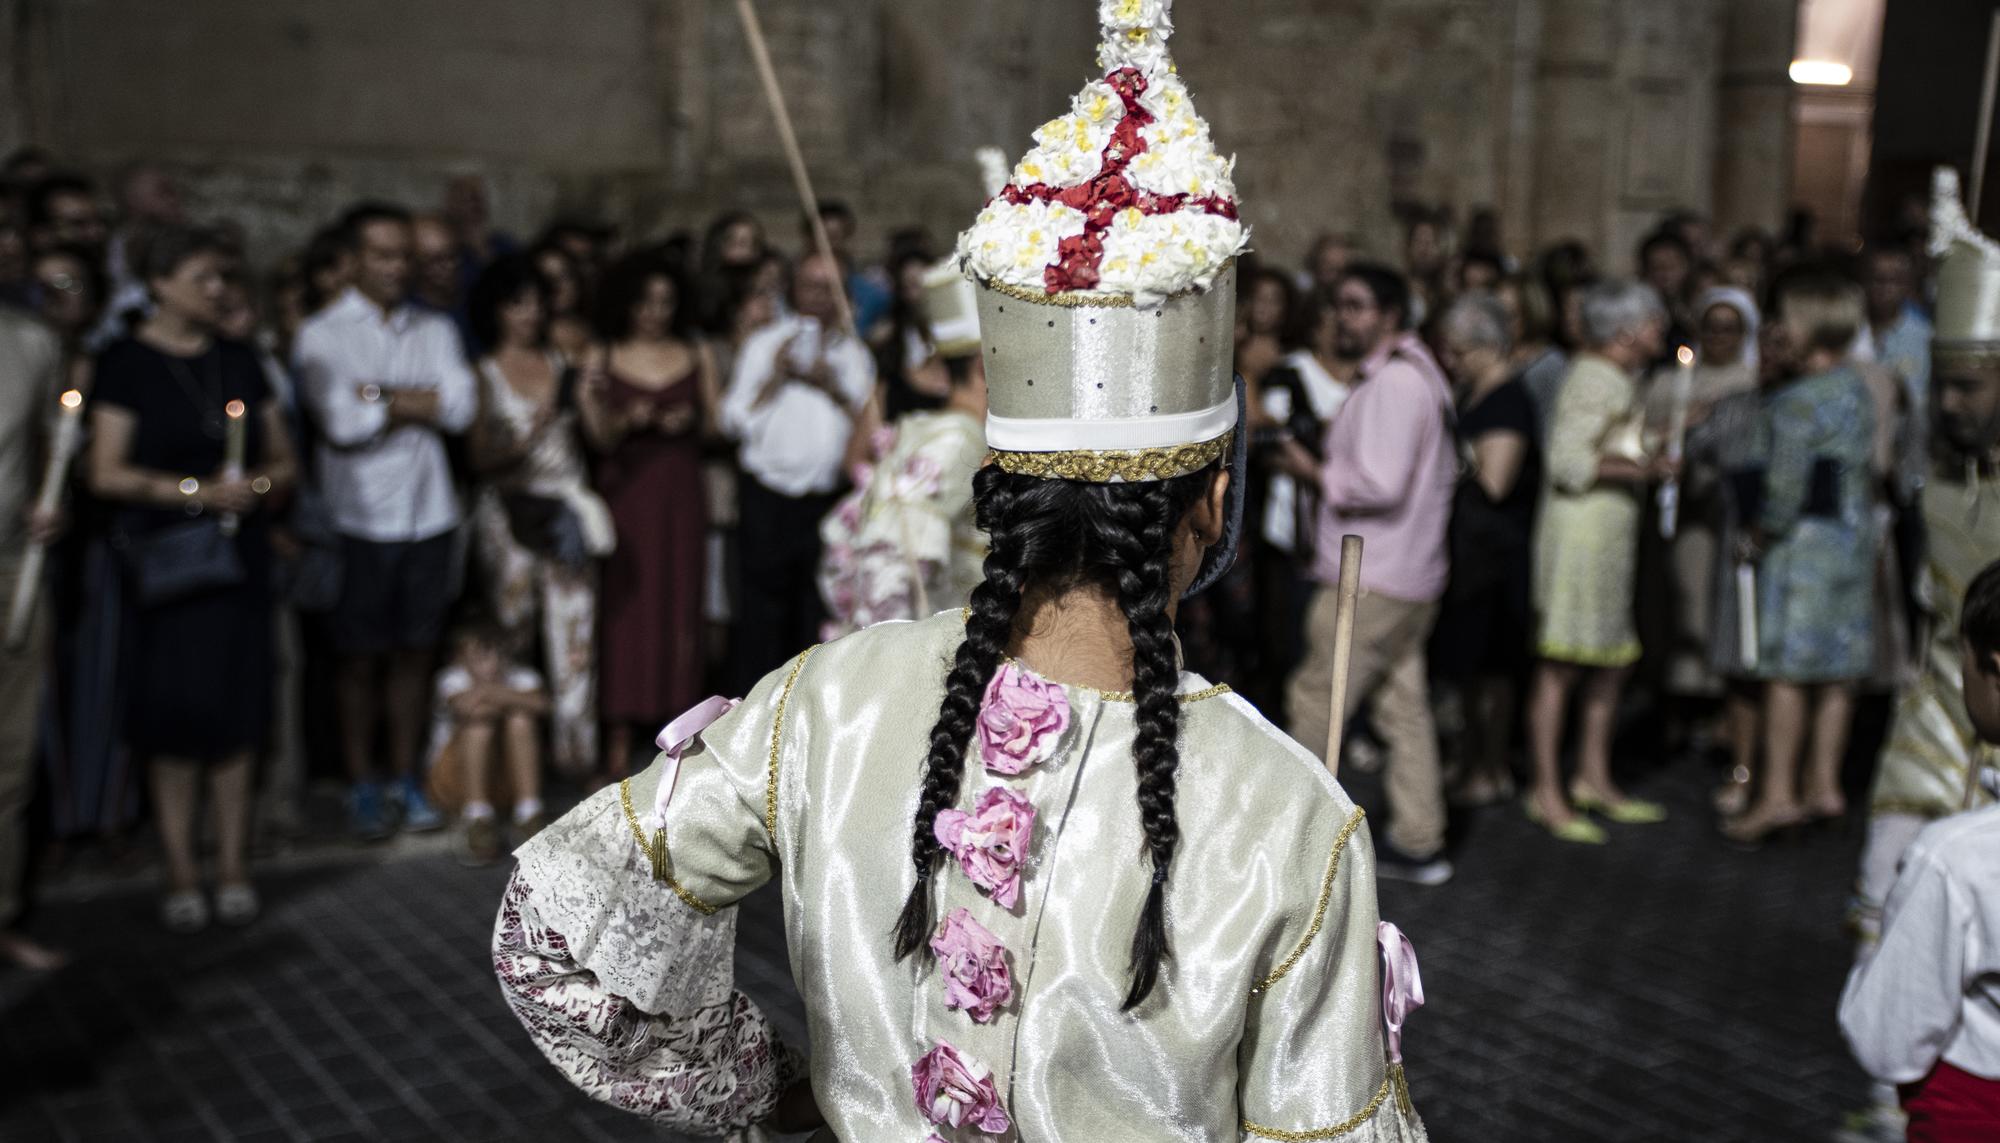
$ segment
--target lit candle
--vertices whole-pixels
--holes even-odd
[[[50,453],[35,506],[40,514],[49,514],[59,509],[71,464],[80,445],[84,401],[82,393],[73,389],[62,393]],[[39,589],[46,553],[45,544],[30,540],[13,593],[5,636],[5,646],[15,651],[25,644]]]
[[[241,399],[228,401],[225,407],[226,419],[226,429],[224,475],[226,479],[239,479],[243,476],[246,447],[246,405]],[[235,513],[228,513],[221,518],[220,527],[224,535],[234,536],[240,528],[240,521]]]
[[[1674,388],[1666,446],[1666,457],[1677,465],[1683,458],[1687,422],[1692,393],[1695,356],[1691,348],[1683,345],[1678,351],[1679,366],[1673,381]],[[1658,494],[1658,502],[1661,534],[1664,539],[1673,540],[1677,533],[1678,497],[1678,476],[1671,476],[1661,484]]]

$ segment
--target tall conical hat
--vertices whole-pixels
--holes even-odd
[[[1966,215],[1960,196],[1958,175],[1952,168],[1940,167],[1934,175],[1930,252],[1937,260],[1937,289],[1933,353],[1940,358],[2000,360],[2000,243],[1978,231]]]
[[[1234,260],[1248,245],[1232,180],[1233,160],[1220,157],[1168,55],[1171,0],[1100,0],[1102,78],[1085,85],[1066,114],[1043,125],[1006,184],[958,241],[959,262],[976,284],[989,392],[988,442],[997,464],[1011,472],[1089,481],[1160,480],[1200,470],[1228,452],[1240,413],[1233,373]]]
[[[956,253],[927,268],[922,283],[925,315],[936,354],[948,358],[961,358],[978,354],[982,348],[978,308],[978,290],[960,269]],[[982,147],[975,152],[987,200],[999,196],[1010,178],[1005,155],[998,147]]]

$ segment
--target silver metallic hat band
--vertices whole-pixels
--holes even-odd
[[[1235,272],[1232,264],[1208,288],[1137,306],[1131,298],[1074,294],[1038,298],[984,284],[978,287],[979,323],[985,345],[983,358],[989,390],[989,446],[1002,453],[1125,453],[1214,443],[1235,425],[1233,364]]]

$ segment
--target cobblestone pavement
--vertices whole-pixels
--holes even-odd
[[[1604,850],[1562,846],[1537,834],[1511,809],[1488,810],[1463,824],[1458,878],[1437,890],[1384,884],[1383,912],[1410,933],[1419,950],[1430,1001],[1406,1034],[1413,1093],[1439,1143],[1547,1140],[1823,1140],[1866,1089],[1841,1044],[1831,1015],[1849,954],[1837,927],[1857,844],[1832,838],[1750,855],[1728,850],[1710,833],[1696,774],[1648,783],[1676,812],[1668,825],[1620,829]],[[486,940],[505,869],[463,870],[431,845],[427,851],[333,852],[264,877],[269,914],[249,931],[181,939],[160,933],[143,887],[90,894],[71,887],[42,911],[37,929],[80,955],[74,966],[50,978],[0,977],[0,1140],[598,1140],[663,1138],[637,1120],[588,1102],[555,1077],[512,1021],[487,973]],[[739,978],[797,1038],[801,1019],[786,974],[777,904],[767,891],[745,906]],[[1358,796],[1376,813],[1372,780],[1351,775]]]

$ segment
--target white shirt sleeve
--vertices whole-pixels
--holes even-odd
[[[471,426],[478,409],[478,386],[470,367],[466,362],[455,330],[447,320],[439,319],[429,323],[426,352],[435,377],[439,401],[437,424],[440,431],[451,434],[461,434]]]
[[[786,339],[781,327],[774,326],[749,338],[739,353],[719,411],[720,424],[725,433],[734,438],[742,438],[755,419],[755,403],[759,392],[775,366],[777,354]]]
[[[874,358],[862,340],[842,335],[832,355],[850,410],[859,410],[873,392],[876,380],[876,367]]]
[[[375,440],[388,426],[387,402],[368,402],[361,399],[358,390],[368,379],[359,376],[326,335],[323,327],[310,327],[301,331],[296,352],[302,397],[328,441],[338,448],[355,448]]]
[[[1908,1083],[1921,1079],[1936,1065],[1958,1030],[1966,992],[1966,970],[1974,913],[1961,888],[1953,882],[1949,869],[1926,850],[1914,847],[1886,903],[1881,944],[1873,956],[1855,967],[1848,980],[1839,1007],[1839,1022],[1855,1058],[1868,1073],[1887,1083]]]

